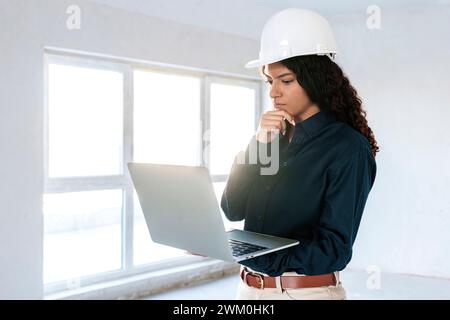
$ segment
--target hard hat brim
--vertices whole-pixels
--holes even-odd
[[[335,58],[336,54],[338,54],[338,50],[332,50],[334,51],[320,52],[312,52],[301,54],[289,56],[281,58],[272,59],[268,59],[264,61],[260,59],[251,60],[245,64],[245,68],[251,68],[258,67],[269,64],[281,61],[285,59],[290,58],[295,56],[312,55],[324,55],[330,57],[333,61]]]
[[[255,59],[250,61],[245,64],[245,68],[252,68],[260,66],[260,61],[259,59]]]
[[[284,60],[280,58],[276,58],[274,59],[265,59],[267,60],[258,59],[252,60],[248,62],[245,64],[245,68],[251,68],[258,67],[269,64],[277,62]]]

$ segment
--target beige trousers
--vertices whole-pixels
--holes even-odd
[[[260,289],[249,286],[240,279],[235,298],[237,300],[346,300],[346,294],[339,277],[339,272],[335,272],[337,283],[335,286],[328,286],[313,288],[282,289],[280,286],[279,276],[276,280],[277,288],[270,288]],[[298,276],[303,276],[293,272],[284,272],[283,276],[291,275]],[[249,271],[255,272],[255,271],[247,267]],[[263,275],[267,276],[266,274],[258,272]],[[241,272],[243,268],[241,265]]]

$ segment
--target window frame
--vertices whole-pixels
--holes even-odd
[[[132,161],[133,149],[133,100],[134,92],[133,75],[134,71],[148,71],[183,76],[198,77],[200,81],[200,114],[199,125],[201,126],[199,158],[202,166],[209,167],[209,159],[205,160],[203,154],[209,142],[202,138],[210,125],[210,89],[212,83],[216,83],[245,86],[254,89],[256,93],[255,104],[255,120],[254,127],[256,128],[262,111],[261,104],[264,83],[259,78],[201,69],[130,59],[126,59],[103,55],[77,52],[54,48],[45,48],[43,57],[44,77],[44,167],[44,194],[116,189],[122,190],[121,245],[121,269],[56,282],[44,283],[44,294],[50,294],[66,290],[118,279],[177,266],[183,266],[205,260],[211,260],[210,258],[190,257],[179,257],[137,266],[133,265],[133,234],[134,230],[133,185],[126,167],[127,162]],[[89,67],[97,69],[120,72],[123,76],[123,135],[122,174],[117,175],[80,177],[49,177],[49,107],[48,103],[49,85],[49,65],[53,63],[81,67]],[[228,175],[211,175],[212,182],[225,182]]]

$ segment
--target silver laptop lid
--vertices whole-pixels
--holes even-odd
[[[226,261],[233,261],[218,204],[212,185],[208,169],[203,167],[172,165],[135,163],[127,163],[152,240],[158,243],[182,249],[207,255],[211,257]]]

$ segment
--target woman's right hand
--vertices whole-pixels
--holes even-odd
[[[206,256],[199,254],[195,253],[185,250],[185,254],[198,256],[205,257],[206,257]]]
[[[287,125],[285,120],[295,126],[295,121],[293,116],[284,110],[274,110],[266,112],[262,115],[256,135],[256,139],[260,142],[266,143],[271,142],[275,139],[276,134],[280,133],[284,135],[286,133]]]

